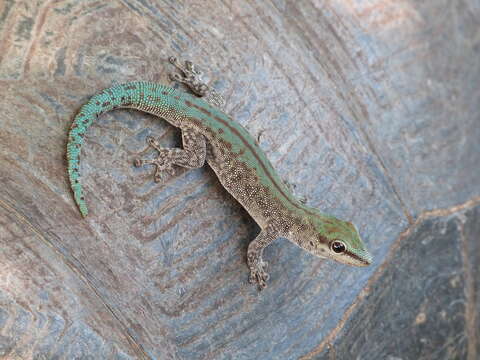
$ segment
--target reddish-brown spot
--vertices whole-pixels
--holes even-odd
[[[195,108],[208,116],[212,116],[212,113],[206,109],[202,107],[187,100],[185,100],[185,103],[187,106]]]
[[[318,233],[317,237],[320,242],[324,244],[328,243],[329,241],[326,237],[319,234]]]

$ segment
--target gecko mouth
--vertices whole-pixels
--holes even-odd
[[[360,263],[360,266],[366,266],[370,265],[373,261],[373,259],[371,255],[366,251],[361,250],[359,251],[354,252],[346,250],[344,255],[347,255],[354,259],[359,263]]]

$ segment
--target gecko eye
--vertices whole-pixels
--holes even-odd
[[[330,246],[332,251],[338,254],[343,253],[346,251],[346,247],[344,243],[340,241],[336,240],[338,241],[333,241]]]

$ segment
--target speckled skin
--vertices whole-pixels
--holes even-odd
[[[75,200],[83,216],[87,216],[88,212],[79,178],[79,158],[81,147],[87,130],[95,118],[108,111],[118,108],[132,108],[161,117],[182,130],[183,149],[163,149],[151,138],[148,143],[160,153],[155,160],[136,160],[134,165],[152,164],[156,166],[155,180],[160,182],[163,172],[173,174],[175,165],[190,168],[202,167],[206,160],[217,175],[221,183],[241,204],[262,228],[261,233],[248,245],[247,260],[250,271],[250,281],[264,289],[268,276],[265,270],[267,264],[262,259],[263,249],[278,237],[284,237],[316,256],[330,258],[349,265],[362,266],[370,264],[372,260],[355,228],[352,224],[324,214],[304,204],[295,197],[277,174],[263,152],[249,133],[229,116],[198,97],[158,84],[146,82],[132,82],[109,88],[94,96],[81,108],[72,125],[67,146],[68,172]],[[196,94],[203,96],[209,93],[209,88],[199,81],[199,74],[191,63],[182,66],[174,59],[170,61],[182,71],[183,77],[176,75],[172,78],[188,85]],[[218,95],[212,103],[219,105]]]

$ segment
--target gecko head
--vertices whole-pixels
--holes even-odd
[[[369,266],[372,262],[372,257],[366,249],[357,229],[351,222],[343,221],[333,217],[320,214],[317,216],[310,216],[308,221],[309,225],[306,230],[308,234],[304,234],[302,244],[305,249],[316,256],[329,258],[342,263],[355,266]]]

